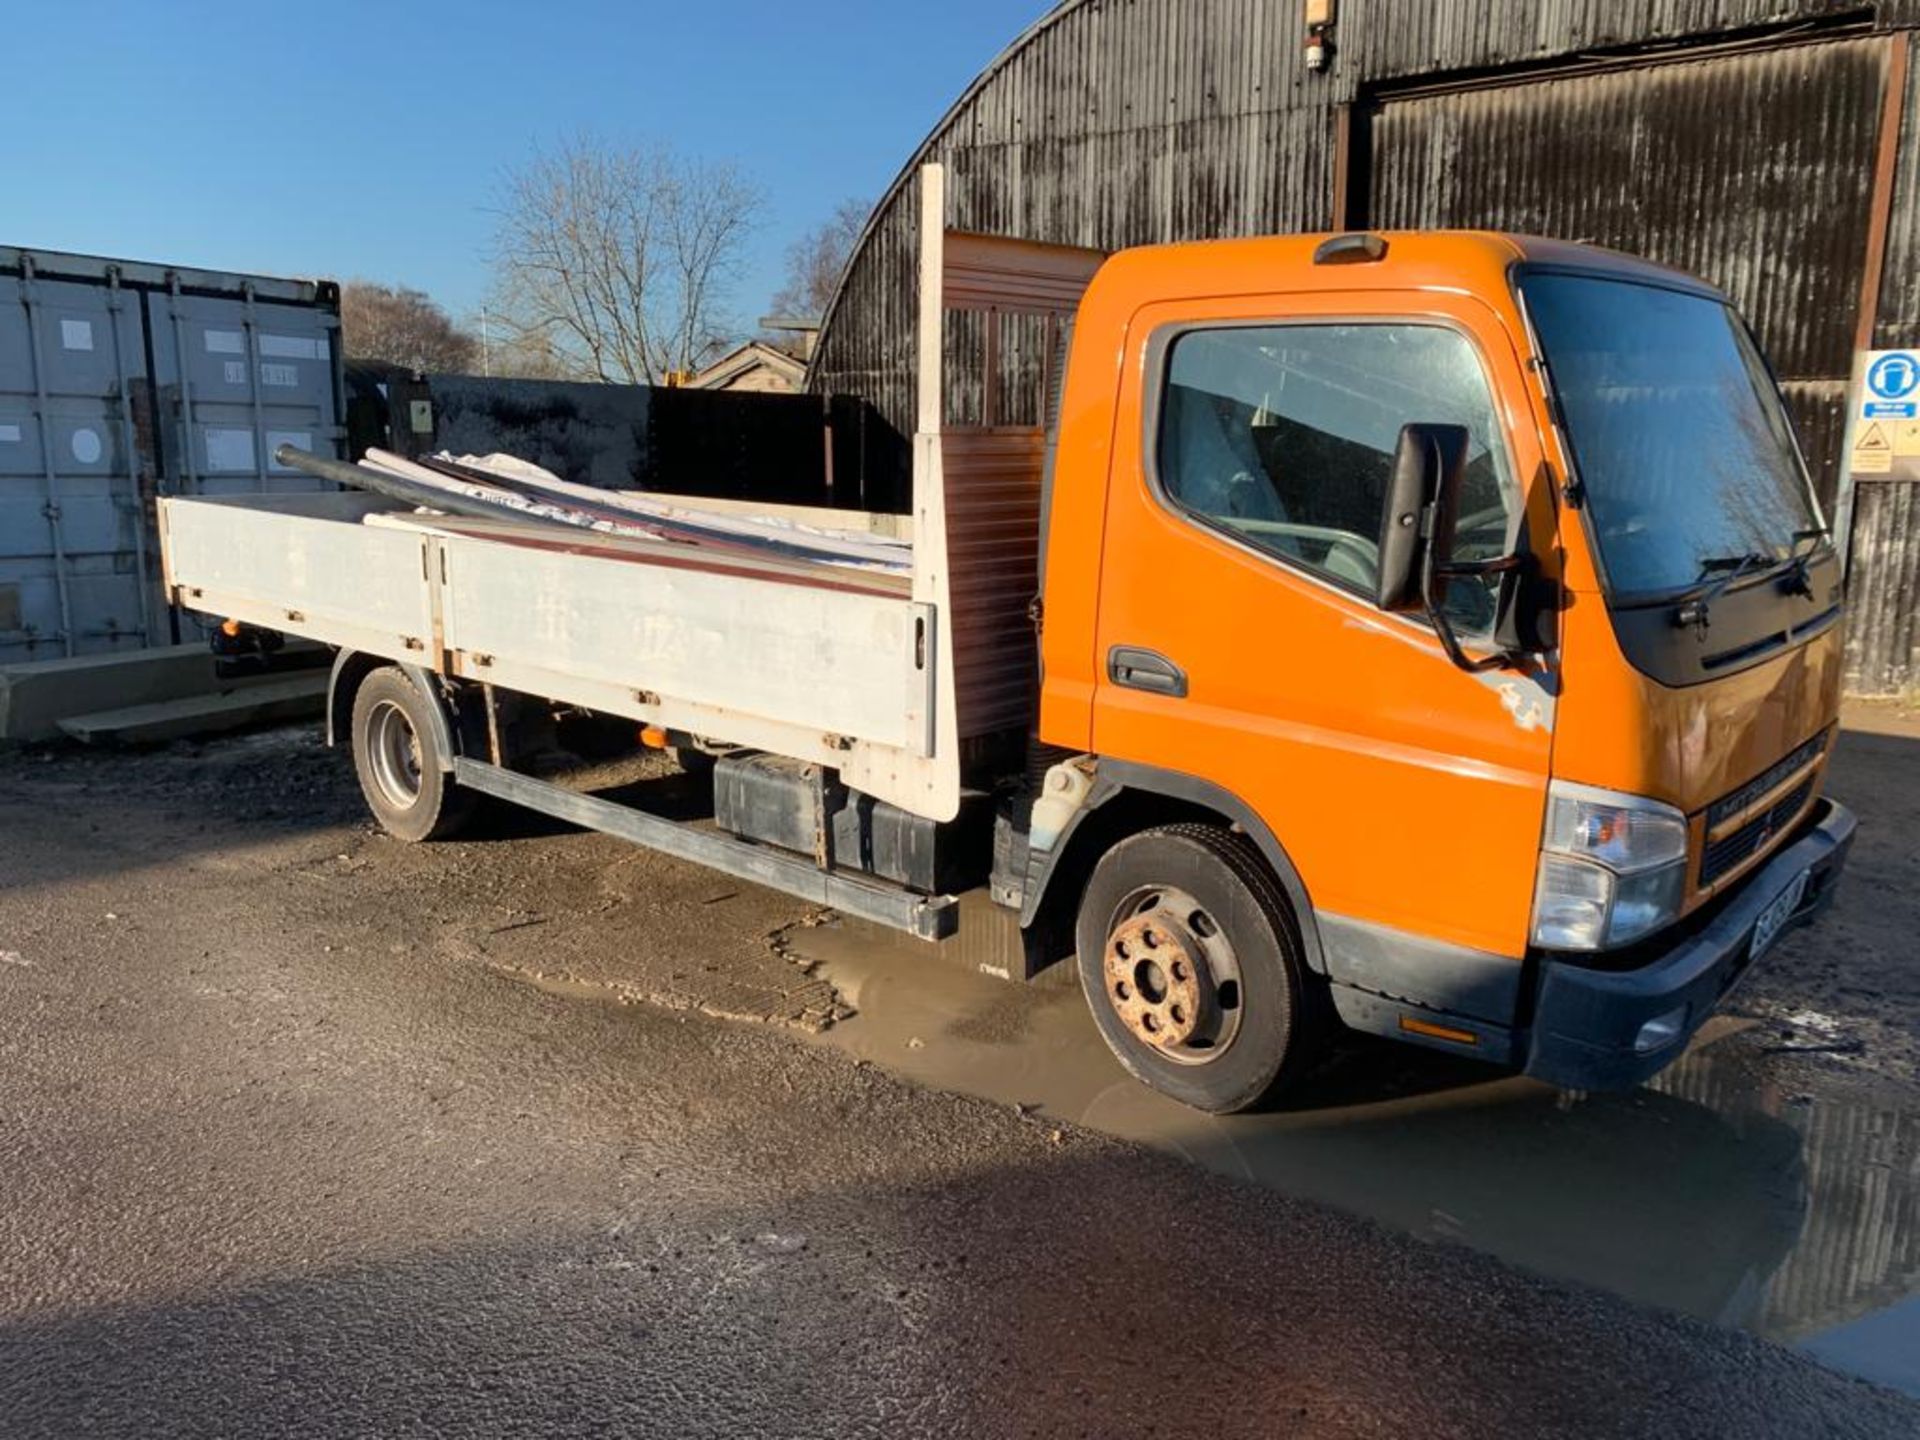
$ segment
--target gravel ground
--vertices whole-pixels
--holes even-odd
[[[1860,828],[1837,903],[1821,924],[1790,935],[1737,993],[1734,1008],[1768,1021],[1768,1036],[1754,1041],[1805,1055],[1811,1062],[1908,1084],[1920,1083],[1920,964],[1915,964],[1915,940],[1920,934],[1920,714],[1901,705],[1853,703],[1832,766],[1828,791],[1858,813]]]
[[[1920,1407],[1755,1339],[1550,1282],[1009,1107],[917,1087],[797,1035],[833,1021],[838,998],[786,944],[808,908],[606,840],[516,819],[473,843],[407,849],[373,832],[341,760],[307,738],[280,733],[139,757],[67,753],[0,760],[0,1433],[10,1436],[693,1435],[1912,1436]],[[1862,1046],[1832,1063],[1885,1064],[1901,1026],[1912,1047],[1913,992],[1810,955],[1803,935],[1777,970],[1825,976],[1830,990],[1759,996],[1832,1014]],[[1900,871],[1858,871],[1844,923],[1867,927],[1875,889]],[[1850,738],[1835,789],[1868,758]],[[1905,996],[1865,1031],[1873,994]]]

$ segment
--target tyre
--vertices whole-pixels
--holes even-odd
[[[437,747],[430,702],[404,672],[388,666],[368,674],[355,695],[351,728],[353,757],[362,792],[373,815],[391,836],[410,843],[446,838],[456,833],[472,813],[474,795],[459,788],[442,766],[444,758]]]
[[[1129,1072],[1153,1089],[1194,1108],[1221,1115],[1251,1109],[1273,1096],[1303,1068],[1324,1027],[1309,991],[1292,911],[1264,864],[1246,841],[1221,827],[1190,824],[1149,830],[1121,841],[1099,861],[1084,892],[1076,927],[1076,952],[1083,990],[1105,1042]]]

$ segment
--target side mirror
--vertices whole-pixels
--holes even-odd
[[[1383,506],[1379,544],[1380,567],[1375,599],[1380,608],[1391,613],[1423,612],[1428,609],[1427,563],[1430,556],[1444,563],[1450,555],[1455,521],[1471,439],[1465,426],[1411,423],[1402,429]]]
[[[1499,575],[1508,591],[1523,564],[1522,555],[1512,554],[1485,561],[1459,562],[1453,556],[1456,526],[1470,447],[1469,430],[1457,425],[1413,424],[1403,427],[1383,508],[1376,602],[1389,613],[1422,613],[1434,629],[1452,664],[1474,674],[1516,664],[1523,657],[1505,648],[1483,658],[1470,657],[1463,648],[1445,609],[1450,583]]]

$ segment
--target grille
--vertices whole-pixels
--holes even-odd
[[[1713,804],[1708,811],[1707,824],[1710,830],[1717,827],[1729,817],[1747,808],[1825,752],[1833,733],[1829,729],[1801,746],[1763,773]],[[1730,843],[1734,837],[1729,836],[1725,843]]]
[[[1707,846],[1703,854],[1700,881],[1703,887],[1710,885],[1760,852],[1772,839],[1795,820],[1812,796],[1815,781],[1810,777],[1767,810],[1755,816],[1736,831]]]

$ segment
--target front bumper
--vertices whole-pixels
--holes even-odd
[[[1745,881],[1709,922],[1645,965],[1626,971],[1599,970],[1565,960],[1548,959],[1541,967],[1525,1067],[1527,1075],[1566,1089],[1617,1090],[1635,1086],[1677,1059],[1692,1036],[1750,968],[1754,930],[1762,915],[1805,871],[1810,877],[1804,896],[1785,928],[1791,929],[1816,917],[1832,899],[1858,825],[1850,810],[1825,799],[1816,806],[1811,827]],[[1685,1010],[1673,1038],[1645,1053],[1635,1047],[1644,1026],[1650,1021]]]

